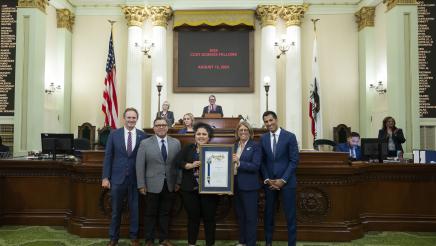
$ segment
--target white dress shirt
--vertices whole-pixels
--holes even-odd
[[[131,132],[132,142],[132,151],[133,151],[136,145],[136,128],[134,128],[129,132]],[[128,138],[128,134],[129,130],[125,127],[124,128],[124,137],[126,149],[127,152]]]
[[[276,143],[278,143],[279,137],[281,130],[280,126],[276,131],[277,132],[274,132],[276,140]],[[273,151],[274,135],[272,134],[274,133],[270,132],[271,151],[273,152]]]

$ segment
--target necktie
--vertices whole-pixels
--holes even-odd
[[[275,157],[277,145],[276,134],[273,134],[273,154]]]
[[[128,134],[127,145],[127,152],[129,156],[132,152],[132,134],[129,130]]]
[[[163,138],[161,141],[162,144],[161,149],[161,153],[164,161],[168,160],[167,159],[167,150],[165,145],[165,141]]]

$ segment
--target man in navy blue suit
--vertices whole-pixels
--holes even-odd
[[[209,98],[209,105],[204,107],[203,110],[202,117],[205,117],[206,114],[213,113],[217,113],[221,115],[222,118],[223,116],[223,111],[221,106],[220,105],[216,105],[216,98],[214,95],[210,95]]]
[[[111,193],[112,219],[109,231],[110,241],[107,245],[112,246],[118,245],[123,202],[124,199],[127,198],[130,214],[130,226],[129,235],[132,241],[132,246],[139,246],[138,235],[139,228],[138,207],[138,195],[136,175],[136,167],[135,165],[137,152],[139,144],[146,137],[145,133],[135,128],[138,117],[138,111],[134,108],[128,108],[123,112],[124,123],[124,127],[111,132],[108,138],[105,153],[103,168],[102,183],[102,187],[106,189],[110,189]]]
[[[274,217],[277,199],[281,194],[284,211],[287,223],[288,235],[288,246],[296,246],[296,170],[299,160],[299,153],[297,141],[294,134],[279,127],[276,113],[272,111],[266,111],[263,115],[263,120],[265,125],[269,132],[262,135],[260,141],[263,155],[263,159],[261,169],[264,181],[265,195],[265,215],[264,222],[266,246],[271,246],[272,242],[274,227]]]
[[[360,160],[361,158],[361,149],[359,145],[360,139],[360,135],[356,132],[351,132],[350,136],[348,136],[347,141],[346,143],[342,143],[337,145],[336,147],[336,151],[339,152],[345,152],[349,153],[349,158],[352,160]]]

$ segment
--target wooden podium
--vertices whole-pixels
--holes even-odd
[[[209,115],[218,115],[219,117],[220,118],[208,117],[197,117],[195,118],[195,122],[203,122],[208,124],[215,128],[226,128],[235,129],[240,120],[240,118],[236,117],[220,117],[220,114],[207,114],[204,116]]]

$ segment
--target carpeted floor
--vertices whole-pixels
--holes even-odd
[[[91,239],[83,238],[67,233],[65,229],[61,227],[35,226],[31,227],[17,226],[4,226],[0,228],[0,246],[103,246],[107,244],[107,239]],[[351,242],[343,243],[309,242],[298,242],[298,246],[436,246],[436,233],[417,233],[395,232],[370,232],[365,235],[365,237]],[[234,246],[236,241],[219,241],[215,246]],[[120,240],[120,246],[125,246],[130,245],[129,240]],[[274,242],[273,246],[286,246],[287,242]],[[172,241],[177,245],[187,245],[187,241]],[[204,245],[204,241],[199,241],[198,245]],[[264,245],[260,241],[258,245]]]

